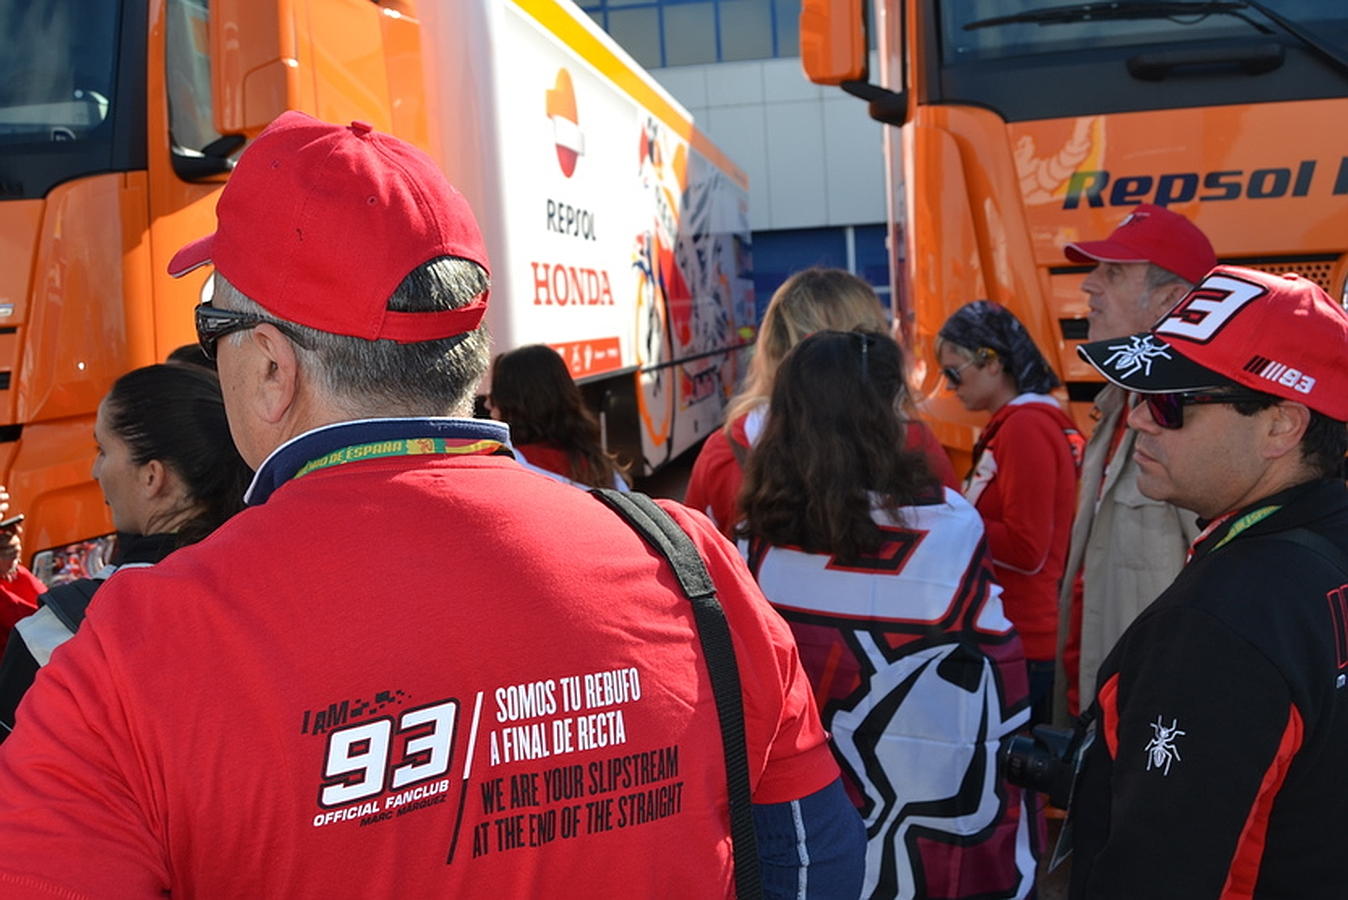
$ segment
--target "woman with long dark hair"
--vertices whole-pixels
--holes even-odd
[[[761,434],[776,373],[787,352],[808,335],[824,330],[859,331],[888,335],[890,328],[888,317],[872,287],[855,275],[839,269],[815,267],[793,274],[776,290],[765,312],[743,387],[729,403],[724,426],[709,435],[695,461],[685,495],[684,504],[707,514],[724,534],[732,537],[743,512],[737,506],[745,461]],[[917,418],[914,408],[903,409],[901,428],[904,448],[923,452],[936,475],[950,487],[959,484],[947,456],[929,427]]]
[[[944,377],[966,409],[991,414],[974,448],[972,466],[963,484],[963,493],[984,519],[995,576],[1003,588],[1004,604],[1024,643],[1029,671],[1033,725],[1050,721],[1058,630],[1058,597],[1070,541],[1084,438],[1050,392],[1061,383],[1023,325],[1011,312],[995,302],[980,300],[962,306],[943,324],[935,346]]]
[[[562,481],[584,486],[627,489],[622,470],[614,458],[603,449],[599,421],[587,407],[564,361],[558,353],[546,345],[528,345],[497,356],[492,366],[490,391],[486,401],[493,416],[509,425],[513,451],[522,464]]]
[[[16,706],[53,650],[73,635],[95,590],[119,568],[151,566],[178,548],[203,539],[242,507],[243,496],[252,474],[232,443],[217,376],[202,367],[163,363],[136,369],[118,379],[99,405],[93,431],[98,452],[91,472],[105,496],[118,537],[113,563],[94,576],[54,587],[41,597],[43,607],[17,625],[0,661],[0,741],[12,728]]]
[[[764,594],[790,625],[851,794],[868,828],[865,897],[1024,897],[1034,884],[1037,832],[1024,795],[997,774],[998,746],[1028,718],[1025,664],[1018,637],[1005,615],[985,557],[982,524],[976,511],[955,491],[933,478],[922,455],[903,448],[904,365],[900,349],[888,335],[821,331],[803,340],[785,357],[777,373],[764,429],[748,461],[742,494],[741,548]]]

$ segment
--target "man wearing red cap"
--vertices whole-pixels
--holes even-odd
[[[232,434],[255,473],[244,511],[209,538],[150,569],[119,573],[101,591],[80,633],[60,650],[28,695],[0,758],[0,895],[7,897],[189,897],[728,896],[761,867],[734,865],[726,771],[736,746],[747,759],[750,825],[757,823],[763,885],[794,895],[859,890],[865,833],[844,792],[788,629],[761,596],[735,550],[701,515],[667,506],[704,561],[730,629],[743,706],[743,742],[723,743],[709,666],[697,637],[692,606],[665,562],[601,500],[526,470],[512,458],[503,424],[466,418],[487,363],[488,260],[473,212],[423,152],[358,122],[343,128],[287,112],[248,147],[221,195],[217,232],[184,248],[169,264],[174,275],[213,262],[214,296],[195,311],[202,350],[216,356]]]
[[[0,648],[4,647],[14,626],[21,620],[38,611],[38,597],[46,590],[46,586],[24,566],[20,562],[22,554],[22,515],[0,522]],[[10,496],[4,486],[0,484],[0,518],[8,510]]]
[[[1348,444],[1348,315],[1315,284],[1297,275],[1278,276],[1235,267],[1217,267],[1150,332],[1084,345],[1079,353],[1113,383],[1142,397],[1129,414],[1142,494],[1197,512],[1203,529],[1177,579],[1131,625],[1100,668],[1100,690],[1086,718],[1086,750],[1072,802],[1075,847],[1071,896],[1096,900],[1240,897],[1342,898],[1348,878],[1342,834],[1348,791],[1342,764],[1348,756],[1348,494],[1341,471]]]
[[[1129,624],[1169,583],[1182,565],[1187,545],[1197,532],[1191,514],[1170,504],[1149,499],[1138,491],[1131,436],[1124,425],[1126,393],[1108,385],[1096,396],[1097,423],[1086,446],[1066,568],[1060,585],[1058,651],[1060,669],[1055,680],[1058,721],[1088,705],[1095,694],[1095,670]],[[1118,338],[1149,328],[1217,263],[1213,248],[1204,234],[1185,217],[1162,207],[1144,203],[1131,212],[1106,240],[1068,244],[1064,251],[1069,260],[1096,264],[1081,286],[1089,299],[1089,338],[1093,341]]]

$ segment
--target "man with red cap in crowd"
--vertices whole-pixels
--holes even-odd
[[[466,418],[487,363],[488,258],[473,213],[427,155],[360,122],[339,128],[291,111],[270,125],[243,154],[218,202],[218,231],[181,249],[169,266],[173,275],[214,263],[213,298],[195,310],[199,341],[217,362],[232,435],[255,474],[243,511],[210,537],[152,568],[120,572],[103,587],[78,635],[61,648],[27,696],[0,757],[0,896],[10,897],[300,897],[749,896],[758,878],[774,897],[859,892],[865,832],[844,792],[789,630],[762,597],[737,553],[703,517],[670,503],[665,525],[691,539],[675,570],[602,500],[524,469],[512,457],[504,424]],[[718,596],[729,631],[720,650],[704,652],[697,636]],[[695,590],[680,590],[691,558],[705,564]],[[743,705],[738,741],[717,713]],[[725,670],[739,676],[732,692],[719,691]]]
[[[1133,438],[1126,427],[1126,391],[1108,385],[1096,395],[1096,425],[1086,445],[1068,555],[1059,595],[1058,671],[1055,680],[1055,718],[1061,723],[1093,700],[1097,667],[1129,624],[1175,578],[1196,530],[1193,515],[1168,503],[1148,499],[1137,490],[1137,466],[1132,457]],[[1206,236],[1186,218],[1161,206],[1139,205],[1105,240],[1074,243],[1064,249],[1069,261],[1095,264],[1081,286],[1089,301],[1089,340],[1117,339],[1150,327],[1217,263],[1214,251]]]
[[[1348,314],[1311,281],[1223,265],[1214,270],[1149,332],[1084,345],[1078,352],[1113,383],[1142,397],[1128,415],[1142,494],[1196,512],[1202,530],[1180,575],[1129,627],[1100,669],[1098,698],[1086,716],[1083,764],[1071,803],[1075,847],[1071,897],[1103,900],[1282,897],[1304,900],[1342,898],[1348,879],[1342,832],[1348,794],[1342,763],[1348,756],[1348,490],[1343,481],[1343,459],[1348,446]]]
[[[22,548],[21,536],[23,516],[3,518],[9,507],[10,496],[4,486],[0,485],[0,542],[0,650],[4,647],[14,626],[22,619],[36,612],[38,607],[38,597],[47,590],[45,585],[21,564]]]

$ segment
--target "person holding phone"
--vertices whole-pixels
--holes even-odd
[[[8,516],[10,495],[4,486],[0,485],[0,521],[0,647],[6,641],[17,622],[35,612],[38,606],[38,598],[45,590],[43,583],[21,564],[22,548],[21,537],[23,514]]]

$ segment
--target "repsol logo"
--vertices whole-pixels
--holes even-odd
[[[1143,175],[1115,176],[1107,170],[1076,171],[1069,180],[1062,208],[1068,210],[1079,208],[1083,201],[1090,207],[1131,206],[1149,202],[1160,206],[1197,200],[1202,202],[1235,200],[1240,198],[1265,199],[1308,196],[1316,187],[1317,160],[1304,160],[1291,167],[1272,167],[1249,170],[1219,170],[1202,173],[1186,172]],[[1332,195],[1348,195],[1348,157],[1342,157],[1332,187]]]
[[[547,230],[557,233],[593,241],[597,240],[595,228],[595,216],[592,211],[548,198],[546,205]]]

